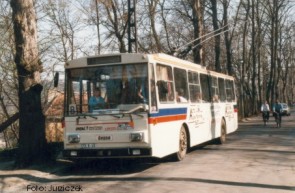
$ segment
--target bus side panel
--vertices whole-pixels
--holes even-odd
[[[152,152],[152,156],[161,158],[168,155],[172,154],[178,151],[179,149],[179,136],[180,130],[182,123],[182,121],[173,121],[175,122],[160,123],[153,125],[152,123],[150,126],[151,142]]]
[[[152,156],[157,157],[163,157],[169,155],[178,151],[179,149],[179,141],[180,129],[182,125],[185,121],[187,116],[187,108],[182,108],[176,107],[178,108],[166,108],[160,109],[158,113],[153,114],[149,119],[151,147],[152,147]]]
[[[221,135],[221,123],[224,116],[224,111],[225,107],[224,103],[212,103],[211,106],[211,114],[212,118],[211,122],[211,126],[210,131],[211,129],[210,135],[210,139],[214,139],[220,137]]]
[[[189,112],[187,123],[188,123],[190,135],[190,142],[191,146],[194,146],[207,141],[210,139],[211,118],[210,104],[208,103],[201,103],[199,104],[195,104],[191,105]]]
[[[238,120],[237,113],[234,107],[235,105],[235,103],[228,103],[227,105],[226,103],[225,110],[225,117],[226,121],[227,133],[231,133],[237,130],[238,125],[238,121],[236,120]]]
[[[189,127],[191,147],[213,139],[217,138],[221,136],[221,123],[224,118],[226,123],[227,129],[227,133],[234,132],[237,128],[237,117],[235,117],[237,113],[235,113],[233,108],[229,108],[233,106],[230,102],[229,104],[221,103],[202,103],[198,104],[192,104],[190,108],[187,122]]]

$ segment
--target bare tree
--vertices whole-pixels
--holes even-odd
[[[0,33],[1,36],[0,41],[0,123],[1,121],[0,129],[0,133],[3,132],[4,137],[7,148],[11,148],[16,147],[19,138],[18,133],[18,119],[19,115],[18,111],[18,99],[17,95],[18,87],[18,83],[16,73],[16,67],[13,61],[14,45],[13,32],[11,15],[11,11],[9,3],[4,1],[0,5],[0,26],[1,24]]]
[[[156,13],[157,7],[159,3],[159,0],[147,0],[148,6],[149,13],[148,11],[150,21],[151,31],[151,38],[152,36],[155,42],[155,44],[156,52],[160,52],[162,51],[162,47],[159,36],[156,29]]]
[[[19,125],[19,148],[17,160],[17,166],[22,167],[32,164],[37,160],[45,159],[47,154],[45,150],[46,149],[45,130],[45,118],[42,111],[41,102],[41,93],[42,89],[40,73],[42,70],[42,66],[38,55],[36,21],[36,17],[34,7],[33,0],[12,0],[11,5],[13,12],[13,19],[15,39],[15,47],[16,51],[15,56],[15,61],[17,68],[19,84],[19,90],[18,90],[20,114]]]
[[[101,9],[103,9],[102,6],[101,0],[91,0],[90,2],[87,0],[85,1],[77,0],[78,6],[79,4],[78,10],[82,12],[87,18],[85,24],[86,22],[86,26],[95,26],[96,32],[96,34],[97,35],[93,36],[97,38],[97,42],[96,46],[95,53],[100,54],[101,54],[102,47],[102,43],[101,24],[101,18],[103,17]]]
[[[281,48],[280,41],[280,36],[285,17],[291,7],[287,5],[289,5],[289,1],[287,0],[282,0],[278,1],[274,0],[268,0],[264,2],[263,6],[265,7],[268,18],[270,18],[270,28],[268,29],[269,33],[269,39],[270,61],[270,71],[267,88],[267,98],[270,98],[272,102],[273,101],[280,98],[279,89],[279,81],[281,74],[282,70],[280,52],[280,46]]]
[[[43,4],[43,10],[46,15],[47,23],[50,24],[50,30],[47,32],[50,36],[47,37],[51,39],[51,45],[50,45],[52,52],[52,57],[63,63],[65,63],[70,60],[76,58],[76,51],[80,48],[75,42],[75,35],[79,32],[80,28],[80,17],[75,16],[71,10],[72,5],[68,2],[51,0],[48,2]]]
[[[111,0],[107,0],[109,1],[102,1],[102,2],[106,16],[107,16],[103,22],[102,20],[102,25],[104,25],[108,31],[109,35],[108,34],[107,38],[111,38],[114,34],[118,43],[119,51],[122,53],[127,52],[126,48],[125,37],[127,29],[128,22],[127,18],[127,8],[126,10],[127,5],[125,1],[125,3],[118,3],[117,1]]]

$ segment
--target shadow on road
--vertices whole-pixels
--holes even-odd
[[[68,164],[68,166],[54,173],[56,175],[66,176],[69,175],[116,175],[129,174],[141,172],[145,170],[158,164],[159,164],[159,160],[153,159],[103,159],[99,160],[100,159],[97,160],[81,161]]]
[[[118,175],[138,173],[164,162],[166,159],[161,160],[157,159],[147,158],[143,158],[139,159],[106,159],[88,160],[84,160],[73,162],[66,160],[59,159],[53,162],[41,164],[34,165],[30,167],[24,170],[32,170],[56,175],[60,176],[79,175]],[[0,161],[0,171],[12,171],[10,170],[18,171],[14,167],[14,161],[10,160],[9,161],[5,160]]]
[[[66,178],[54,179],[42,178],[26,174],[21,174],[17,175],[0,175],[0,178],[17,177],[28,181],[41,183],[45,184],[46,183],[66,183],[70,182],[72,183],[77,182],[81,183],[82,182],[110,182],[114,181],[129,182],[157,182],[155,181],[185,182],[200,183],[215,184],[245,187],[252,187],[269,189],[288,190],[295,190],[295,187],[289,186],[279,185],[263,184],[259,183],[237,182],[218,180],[201,179],[197,178],[177,177],[84,177]]]

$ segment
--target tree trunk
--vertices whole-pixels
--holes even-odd
[[[267,93],[268,99],[270,95],[270,97],[272,102],[274,102],[278,97],[278,92],[276,86],[277,81],[278,77],[277,71],[278,71],[277,61],[278,55],[277,57],[278,30],[278,9],[277,4],[278,4],[276,0],[273,0],[272,7],[270,4],[271,13],[270,18],[271,16],[271,39],[272,41],[270,42],[271,64],[270,75],[267,89]]]
[[[226,58],[227,58],[226,62],[226,66],[227,72],[229,75],[233,75],[232,65],[232,61],[231,44],[231,37],[230,39],[229,34],[228,29],[229,31],[228,22],[228,8],[229,2],[228,4],[227,0],[223,0],[222,2],[223,6],[223,15],[224,29],[225,42],[226,52]]]
[[[262,78],[262,74],[261,55],[262,54],[260,49],[258,49],[257,52],[257,74],[258,90],[257,95],[258,93],[259,107],[265,100],[269,101],[268,100],[266,97],[264,92],[262,92],[263,85]],[[261,30],[262,28],[260,16],[259,2],[257,0],[255,10],[256,14],[255,16],[255,20],[257,24],[257,40],[256,45],[257,43],[257,48],[260,48],[262,45],[262,32]]]
[[[214,32],[215,38],[214,36],[215,42],[214,41],[215,53],[215,69],[217,72],[221,72],[220,57],[221,50],[220,48],[220,44],[221,40],[220,35],[216,35],[222,31],[217,29],[219,29],[218,22],[217,4],[217,1],[215,0],[209,0],[211,1],[212,19],[213,26]]]
[[[125,53],[127,52],[125,43],[124,38],[124,37],[126,30],[128,21],[126,19],[122,32],[120,31],[119,26],[119,20],[117,11],[118,7],[113,0],[109,3],[111,3],[111,8],[113,12],[114,18],[112,23],[113,23],[114,28],[114,32],[117,38],[119,43],[119,47],[120,53]],[[109,15],[111,21],[112,20],[110,16]]]
[[[241,70],[241,96],[240,100],[241,108],[241,117],[243,118],[248,115],[249,112],[248,111],[246,107],[245,109],[246,105],[245,93],[246,81],[245,77],[247,70],[246,71],[247,55],[247,42],[248,24],[247,20],[248,22],[250,12],[250,8],[249,4],[250,4],[249,0],[248,1],[245,7],[246,14],[245,17],[245,21],[243,29],[243,36],[242,40],[243,48],[243,60]]]
[[[45,118],[42,111],[41,104],[41,94],[42,88],[40,76],[40,72],[42,68],[38,55],[36,21],[36,17],[33,2],[33,0],[11,0],[11,5],[13,12],[14,33],[16,53],[15,54],[15,62],[17,67],[19,88],[18,92],[19,98],[19,107],[20,111],[19,126],[19,149],[16,163],[18,167],[24,167],[29,165],[44,158],[46,141],[45,138]]]
[[[149,10],[149,17],[150,21],[151,29],[152,34],[151,35],[154,39],[155,42],[156,52],[162,52],[162,48],[161,44],[156,28],[156,8],[159,2],[159,0],[152,0],[150,1],[146,1],[148,2]]]
[[[257,112],[257,88],[256,75],[257,77],[256,70],[257,66],[256,61],[257,56],[256,49],[257,40],[256,37],[256,33],[255,16],[255,1],[253,0],[251,1],[252,19],[251,17],[252,23],[252,40],[251,44],[252,56],[252,71],[253,69],[252,78],[252,96],[252,100],[251,102],[253,106],[252,110],[252,114],[256,114]]]
[[[203,33],[203,8],[200,0],[191,1],[193,2],[193,17],[194,35],[194,39],[197,39],[201,37]],[[204,65],[203,56],[203,51],[201,43],[201,39],[197,40],[199,41],[195,41],[194,45],[198,45],[194,48],[193,52],[194,58],[194,62],[199,64]]]
[[[101,45],[100,30],[100,20],[99,11],[98,0],[94,0],[95,2],[95,6],[96,10],[95,8],[96,16],[96,22],[95,20],[97,31],[97,36],[98,40],[97,51],[100,56],[101,50]]]

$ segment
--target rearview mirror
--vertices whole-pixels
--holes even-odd
[[[56,72],[54,76],[54,87],[57,87],[58,86],[59,78],[59,72]]]

